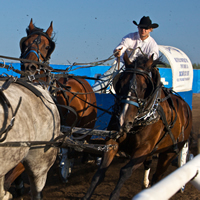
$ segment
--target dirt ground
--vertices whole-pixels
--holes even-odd
[[[90,184],[90,182],[97,168],[96,164],[83,164],[78,160],[77,160],[73,169],[72,174],[70,178],[68,183],[62,183],[59,177],[58,172],[58,162],[56,162],[50,170],[48,174],[46,185],[43,191],[43,200],[79,200],[83,197],[87,190]],[[91,199],[94,200],[103,200],[109,199],[109,196],[116,184],[119,176],[119,172],[120,168],[124,166],[127,161],[121,158],[116,158],[111,165],[107,172],[104,181],[96,189]],[[120,200],[125,200],[130,199],[134,196],[141,191],[141,183],[144,169],[141,165],[132,175],[130,179],[126,181],[121,191],[120,196]],[[192,134],[194,139],[192,145],[190,145],[191,152],[195,156],[197,153],[197,143],[196,145],[197,138],[197,134],[200,129],[200,125],[199,121],[200,117],[200,94],[193,94],[193,106],[192,110],[193,116],[193,130]],[[186,184],[184,193],[178,193],[173,196],[170,200],[186,200],[191,199],[200,200],[200,193],[191,183]],[[24,200],[30,199],[29,193],[30,187],[25,173],[23,174],[25,181],[25,193],[23,197]],[[165,175],[167,175],[176,169],[176,167],[171,165],[167,171]],[[154,159],[151,174],[152,175],[155,169],[156,163],[156,159]],[[14,189],[14,185],[11,189],[11,191]],[[17,200],[21,200],[21,198],[16,198]]]

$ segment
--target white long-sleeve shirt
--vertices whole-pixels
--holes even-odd
[[[133,50],[134,51],[135,50],[134,54],[130,57],[130,60],[133,61],[137,57],[143,53],[148,55],[149,58],[153,53],[154,55],[153,59],[156,60],[159,56],[159,51],[158,46],[154,39],[149,35],[149,36],[147,39],[143,40],[141,40],[138,32],[133,32],[135,33],[130,33],[124,37],[123,37],[121,42],[120,43],[115,49],[120,49],[122,46],[123,48],[121,51],[122,54],[121,59],[122,63],[123,61],[123,55],[126,49],[129,56]],[[141,49],[141,50],[138,48],[139,46]],[[141,51],[142,49],[142,53]]]

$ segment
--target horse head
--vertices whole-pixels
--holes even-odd
[[[118,74],[117,81],[115,80],[116,83],[114,87],[118,98],[115,105],[117,107],[118,113],[119,126],[120,132],[128,133],[132,129],[135,122],[139,117],[145,113],[149,112],[150,107],[152,107],[153,102],[155,99],[155,92],[154,94],[155,89],[160,83],[160,76],[158,71],[155,66],[155,62],[153,59],[153,54],[149,59],[145,56],[139,56],[135,61],[131,62],[125,53],[124,59],[125,63],[125,70],[120,74]]]
[[[21,58],[33,61],[34,62],[22,61],[21,64],[21,70],[27,73],[28,74],[33,75],[39,70],[43,67],[38,63],[48,63],[50,56],[54,50],[55,46],[55,44],[52,39],[53,25],[52,21],[46,32],[43,32],[43,29],[42,29],[35,27],[31,19],[30,23],[27,29],[26,28],[27,35],[28,36],[24,37],[20,40]]]

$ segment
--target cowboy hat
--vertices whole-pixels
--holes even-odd
[[[141,19],[139,24],[138,25],[136,21],[133,21],[134,24],[140,28],[145,28],[146,29],[153,28],[157,28],[159,25],[155,23],[152,24],[152,22],[150,18],[148,17],[150,16],[145,17],[144,15]]]

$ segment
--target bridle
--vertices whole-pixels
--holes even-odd
[[[46,33],[39,31],[34,31],[26,37],[22,38],[20,42],[21,54],[20,58],[26,59],[27,57],[30,53],[34,53],[37,56],[38,62],[44,63],[48,63],[50,56],[53,51],[55,47],[55,43],[52,40]],[[48,39],[50,48],[49,49],[47,55],[45,56],[42,54],[39,48],[39,44],[41,43],[41,36],[44,36]],[[25,48],[25,50],[22,49],[25,42],[27,40],[33,35],[35,35],[35,34],[39,36],[30,44]],[[36,47],[33,47],[34,44],[36,44]],[[43,60],[39,59],[42,57]]]
[[[121,106],[132,105],[138,108],[137,114],[134,118],[134,122],[133,126],[135,125],[139,125],[143,124],[144,126],[153,123],[159,119],[159,116],[157,110],[161,100],[161,94],[162,84],[160,81],[160,75],[159,73],[155,71],[157,79],[157,83],[154,83],[154,81],[152,75],[154,72],[145,70],[147,69],[144,68],[146,67],[136,68],[136,64],[134,68],[126,68],[124,72],[123,71],[121,76],[123,76],[123,73],[132,73],[134,77],[130,77],[127,83],[128,83],[128,88],[127,95],[123,96],[117,96],[116,103],[114,109],[114,114],[119,117],[120,117],[121,113],[119,113]],[[137,84],[136,77],[138,74],[143,76],[146,80],[148,84],[148,93],[145,98],[140,98],[138,93],[137,90]]]
[[[125,103],[130,104],[135,106],[139,109],[139,113],[143,112],[146,104],[148,102],[147,100],[152,94],[154,90],[154,85],[152,80],[152,76],[151,72],[148,72],[143,69],[139,69],[135,67],[133,68],[128,68],[122,73],[133,73],[133,75],[132,79],[130,79],[129,83],[129,87],[128,94],[131,94],[127,96],[123,96],[120,100],[120,103]],[[139,74],[141,75],[151,83],[151,91],[149,96],[144,99],[138,97],[137,88],[136,75]],[[134,93],[135,94],[134,96],[130,95]],[[126,100],[129,99],[131,100]],[[134,101],[135,100],[137,101]]]

